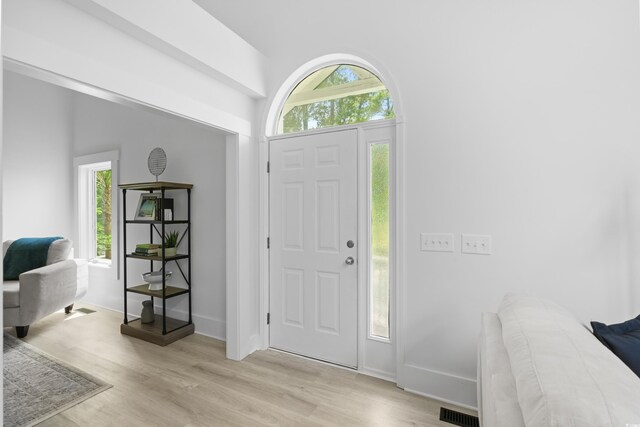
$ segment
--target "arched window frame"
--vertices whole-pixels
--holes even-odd
[[[276,133],[281,135],[291,133],[317,129],[327,129],[339,126],[363,123],[384,119],[395,118],[392,98],[388,89],[378,75],[363,66],[349,63],[339,63],[325,66],[309,73],[300,80],[285,98],[277,118],[277,124]],[[353,114],[341,101],[358,96],[374,94],[378,94],[384,91],[389,93],[386,104],[382,100],[378,111],[368,111],[369,119],[350,121],[344,123],[317,125],[321,119],[330,120],[330,116],[320,114],[314,115],[314,108],[321,107],[328,107],[331,101],[331,110],[337,107],[336,114],[344,113]],[[304,116],[299,118],[302,129],[285,130],[286,116],[297,108],[306,106],[312,107],[307,117],[302,110],[297,111]],[[353,77],[353,79],[337,84],[319,87],[338,72],[338,77]],[[375,113],[390,114],[390,116],[386,117],[373,118]],[[309,123],[313,127],[308,127]]]
[[[278,128],[280,115],[291,92],[297,87],[300,82],[313,73],[325,67],[346,64],[354,65],[365,69],[376,75],[389,91],[393,101],[396,122],[403,122],[401,103],[400,95],[394,83],[386,77],[389,73],[379,65],[375,65],[353,54],[348,54],[339,53],[325,55],[311,60],[301,66],[292,73],[289,76],[280,86],[278,90],[273,96],[270,101],[270,107],[265,117],[263,134],[267,137],[279,135]]]

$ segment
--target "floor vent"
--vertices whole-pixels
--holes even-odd
[[[479,419],[474,416],[462,413],[445,408],[441,407],[440,414],[440,420],[452,424],[462,427],[479,427]]]

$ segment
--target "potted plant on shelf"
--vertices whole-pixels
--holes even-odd
[[[164,244],[165,256],[175,256],[177,252],[177,247],[179,235],[179,231],[172,231],[168,233],[165,233],[164,238]]]

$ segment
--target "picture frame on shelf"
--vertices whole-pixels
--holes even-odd
[[[150,221],[156,220],[156,211],[158,203],[157,203],[159,198],[157,194],[151,193],[141,193],[135,215],[135,220]]]

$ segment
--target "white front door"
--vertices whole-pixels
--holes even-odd
[[[314,358],[350,367],[357,366],[357,182],[357,129],[331,132],[272,140],[270,146],[270,346]]]

